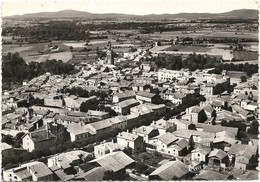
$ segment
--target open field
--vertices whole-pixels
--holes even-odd
[[[212,31],[211,29],[202,29],[204,30],[192,31],[179,31],[165,32],[159,33],[161,32],[156,32],[152,34],[142,34],[138,35],[142,38],[153,39],[172,39],[177,37],[177,36],[181,38],[181,37],[200,38],[204,38],[202,37],[209,38],[241,38],[254,39],[258,39],[258,32],[254,32],[246,31],[242,32],[233,30],[229,31],[230,30],[216,30]],[[237,35],[236,33],[237,31]]]
[[[41,55],[36,55],[34,54],[38,54],[39,52],[47,49],[49,43],[45,43],[27,44],[20,45],[12,44],[7,44],[2,46],[2,52],[3,54],[7,54],[9,52],[13,53],[17,52],[19,53],[21,57],[23,57],[26,62],[29,62],[34,61],[39,62],[44,61],[48,59],[54,59],[61,60],[65,62],[66,62],[72,58],[72,54],[70,51],[69,47],[71,46],[75,49],[76,49],[80,50],[84,48],[91,49],[95,50],[98,46],[101,50],[102,49],[107,45],[107,41],[101,40],[95,40],[91,41],[89,46],[84,46],[85,42],[81,41],[82,42],[72,41],[53,41],[52,43],[53,45],[57,45],[61,48],[65,50],[65,52],[54,53]],[[31,55],[35,55],[35,56],[29,56]]]
[[[165,51],[173,51],[188,52],[206,52],[208,51],[212,49],[208,47],[196,46],[190,46],[180,45],[176,45],[165,49]]]

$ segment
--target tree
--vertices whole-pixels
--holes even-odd
[[[116,180],[116,176],[118,176],[114,173],[116,172],[110,171],[105,171],[104,173],[103,180],[106,181],[113,180],[111,181]]]
[[[240,77],[242,83],[247,82],[247,77],[243,75],[243,76]]]
[[[28,161],[36,158],[34,156],[31,152],[25,151],[27,152],[22,153],[22,160],[24,161]]]
[[[10,135],[4,135],[2,139],[2,142],[4,142],[10,145],[13,145],[14,143],[13,137]]]
[[[32,153],[36,159],[41,157],[45,155],[44,154],[43,150],[33,150]]]
[[[196,126],[194,124],[190,124],[188,127],[189,130],[196,130]]]
[[[143,174],[148,168],[148,166],[141,162],[137,162],[135,168],[138,173]]]
[[[189,139],[189,144],[190,148],[189,148],[191,152],[194,148],[195,146],[195,143],[193,139],[193,137],[192,135]]]
[[[255,120],[251,122],[250,127],[248,130],[248,133],[258,135],[259,133],[259,124],[257,120]]]
[[[17,139],[15,140],[20,140],[25,133],[24,132],[21,132],[17,133],[15,138]]]

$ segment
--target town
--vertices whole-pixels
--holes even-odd
[[[21,20],[4,20],[3,38],[2,91],[2,180],[8,181],[107,181],[190,180],[257,180],[259,171],[258,162],[259,151],[258,126],[259,107],[258,90],[259,77],[258,68],[258,34],[258,22],[242,23],[231,18],[232,23],[218,22],[214,19],[200,19],[190,21],[186,19],[172,24],[168,22],[150,27],[152,21],[149,20],[145,29],[123,30],[121,25],[128,22],[118,23],[119,29],[111,26],[107,19],[103,23],[83,24],[96,30],[85,30],[86,40],[70,42],[53,34],[43,34],[48,39],[55,35],[56,40],[47,41],[43,38],[38,42],[37,37],[20,35],[30,25],[34,28],[38,26]],[[143,26],[138,22],[130,22],[128,26]],[[57,22],[50,22],[47,26],[62,26]],[[207,32],[207,36],[201,37],[197,34]],[[153,32],[144,32],[148,26]],[[11,29],[18,23],[18,29]],[[99,30],[109,26],[108,30]],[[176,32],[171,30],[177,27]]]

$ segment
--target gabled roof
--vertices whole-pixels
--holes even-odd
[[[211,105],[207,105],[202,108],[207,112],[212,113],[214,113],[212,112],[216,109],[212,108],[212,106]]]
[[[216,157],[220,160],[221,160],[227,156],[227,153],[220,149],[214,149],[214,150],[210,152],[209,157]]]
[[[203,111],[203,109],[197,106],[194,106],[191,111],[193,113],[199,113],[202,109]]]
[[[104,167],[98,167],[94,168],[82,174],[75,178],[78,179],[82,179],[82,178],[87,181],[103,181],[104,174],[106,170]]]
[[[126,132],[122,132],[118,134],[117,137],[120,138],[132,141],[135,141],[138,137],[139,139],[139,135],[134,134]]]
[[[152,98],[157,95],[152,93],[140,91],[136,93],[136,95],[149,98]]]
[[[52,139],[54,138],[52,134],[51,136],[51,133],[49,133],[48,129],[45,128],[40,130],[35,130],[35,131],[25,134],[23,137],[27,135],[28,134],[30,137],[34,142],[38,142],[46,140]]]
[[[123,101],[116,104],[118,107],[122,108],[127,107],[134,104],[139,104],[139,102],[137,100],[133,99],[129,99],[124,101]]]
[[[173,142],[177,140],[177,137],[171,133],[168,133],[168,132],[164,134],[159,136],[158,139],[159,140],[165,144],[167,145],[172,143]]]
[[[220,131],[225,131],[229,132],[233,134],[233,136],[236,136],[238,132],[238,128],[232,127],[226,127],[218,125],[204,125],[203,130],[203,131],[213,133],[222,132]]]
[[[210,153],[211,152],[211,148],[210,147],[202,146],[198,146],[196,149],[192,150],[192,153],[200,153],[204,155],[206,155]]]
[[[111,170],[115,172],[116,172],[122,169],[126,168],[126,167],[134,162],[134,160],[132,159],[123,152],[121,151],[117,152],[114,152],[104,155],[99,158],[95,159],[91,161],[88,162],[90,163],[97,162],[99,165],[107,170]]]
[[[185,164],[180,161],[169,161],[158,168],[149,175],[152,176],[158,176],[163,180],[170,181],[168,180],[173,180],[173,178],[180,178],[187,174],[189,171]]]
[[[85,133],[89,133],[89,130],[82,126],[77,123],[72,123],[68,125],[67,130],[68,132],[74,135],[82,134]]]
[[[49,175],[53,174],[52,173],[51,171],[44,163],[40,162],[36,164],[29,167],[32,172],[36,177],[37,175],[37,178],[43,177]]]
[[[199,180],[205,180],[209,181],[218,180],[227,180],[229,176],[229,175],[221,173],[216,171],[210,170],[204,170],[206,169],[202,170],[199,174],[192,178],[192,179]]]
[[[100,120],[102,121],[94,122],[87,125],[91,125],[96,131],[107,128],[112,127],[112,125],[110,121],[108,120]]]
[[[141,126],[141,127],[134,129],[133,132],[134,132],[147,135],[151,133],[154,129],[153,127],[149,126]]]

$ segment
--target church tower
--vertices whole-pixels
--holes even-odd
[[[110,40],[109,43],[108,41],[109,47],[106,53],[107,54],[106,58],[107,62],[107,64],[112,64],[113,66],[114,62],[114,59],[113,52]]]

